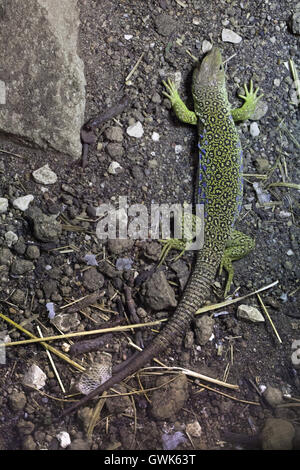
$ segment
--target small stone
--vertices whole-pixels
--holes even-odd
[[[1,248],[0,251],[0,265],[4,265],[9,266],[13,260],[13,255],[9,248]]]
[[[268,111],[268,106],[267,102],[261,99],[260,99],[257,104],[255,108],[255,110],[249,119],[253,121],[257,121],[261,119],[264,115],[265,116]]]
[[[222,41],[224,42],[228,42],[236,44],[240,43],[242,41],[242,37],[240,36],[236,33],[231,30],[227,29],[228,28],[223,28],[222,33]]]
[[[26,404],[27,398],[26,400],[26,396],[23,391],[13,391],[9,396],[9,403],[12,410],[13,411],[17,412],[23,410]]]
[[[110,253],[118,255],[124,252],[129,251],[131,250],[134,244],[134,240],[130,239],[109,239],[108,242],[108,249]]]
[[[178,25],[176,21],[170,15],[163,13],[164,14],[159,14],[155,17],[154,22],[155,28],[158,33],[159,34],[163,36],[169,36],[174,32],[172,31],[178,30]]]
[[[11,246],[16,244],[18,240],[18,235],[11,231],[7,231],[9,232],[6,232],[4,238],[5,236],[6,243],[8,247],[12,247]]]
[[[25,293],[24,291],[20,289],[16,289],[10,299],[12,303],[17,305],[21,306],[24,304],[25,298]]]
[[[106,139],[107,139],[113,142],[119,142],[119,143],[123,141],[123,131],[120,127],[116,126],[113,126],[106,129],[105,134]]]
[[[90,450],[91,444],[88,440],[84,440],[80,438],[77,438],[73,440],[70,446],[70,450]]]
[[[153,132],[151,137],[154,142],[158,142],[160,138],[160,136],[157,132]]]
[[[27,195],[15,199],[13,202],[14,209],[15,208],[19,210],[24,211],[28,209],[30,202],[32,202],[34,198],[34,196],[32,195]]]
[[[257,123],[258,122],[252,122],[250,125],[250,133],[252,137],[257,137],[260,133],[259,127]]]
[[[35,269],[35,268],[34,264],[30,261],[18,259],[17,259],[12,263],[11,268],[11,273],[17,275],[22,275]]]
[[[8,208],[8,199],[4,198],[1,197],[0,200],[0,214],[2,214],[6,212]]]
[[[208,52],[212,49],[212,43],[206,40],[204,40],[202,44],[202,53],[204,54]]]
[[[262,450],[289,450],[293,449],[293,439],[295,435],[295,429],[291,422],[283,419],[269,418],[266,422],[261,434]]]
[[[35,388],[39,390],[45,386],[47,376],[46,375],[36,364],[32,364],[25,374],[22,381],[24,385]]]
[[[125,34],[124,37],[125,40],[131,40],[133,37],[133,35],[129,34]]]
[[[115,175],[121,172],[123,169],[119,163],[115,161],[113,161],[109,166],[108,170],[107,170],[111,175]]]
[[[144,283],[142,287],[143,297],[146,304],[151,308],[156,311],[167,309],[171,307],[176,307],[177,304],[174,292],[170,286],[166,278],[164,273],[160,271],[161,272],[156,272]]]
[[[141,138],[143,136],[144,132],[143,127],[140,121],[138,121],[132,125],[128,127],[126,131],[129,136],[137,138]]]
[[[99,272],[98,271],[96,267],[90,267],[92,268],[86,270],[83,275],[83,284],[89,291],[93,292],[103,287],[104,283],[105,280],[103,275]]]
[[[118,258],[116,262],[116,269],[120,271],[126,270],[130,270],[132,268],[133,260],[129,258]]]
[[[257,158],[255,161],[255,165],[257,169],[258,173],[266,173],[270,168],[270,164],[267,158]]]
[[[187,424],[186,429],[187,433],[193,437],[200,437],[202,433],[202,430],[200,425],[198,421],[197,422],[196,420],[192,422]]]
[[[36,450],[37,446],[32,436],[31,435],[24,437],[22,444],[22,450]]]
[[[32,174],[35,181],[42,184],[48,185],[56,183],[57,179],[57,175],[51,170],[48,164],[47,164],[33,172]]]
[[[257,308],[247,305],[243,304],[239,306],[237,310],[237,317],[239,318],[248,320],[252,322],[264,322],[265,320],[263,316]]]
[[[81,320],[80,315],[76,312],[74,313],[70,313],[60,314],[56,315],[52,322],[57,328],[65,333],[71,330],[71,331],[75,331],[75,330],[80,324]]]
[[[272,406],[275,406],[281,404],[283,401],[283,395],[281,391],[277,388],[269,386],[268,386],[264,392],[263,395],[264,399]]]
[[[195,322],[195,332],[198,345],[199,344],[202,346],[206,344],[210,339],[213,333],[213,332],[215,321],[213,318],[207,315],[202,315],[201,317],[196,319]]]
[[[152,96],[151,101],[156,104],[160,104],[162,100],[160,94],[158,92],[154,92],[154,94]]]
[[[111,142],[106,146],[106,150],[110,157],[116,159],[114,158],[119,158],[123,156],[124,154],[124,150],[123,146],[119,143],[115,142]]]
[[[34,260],[39,258],[40,256],[40,250],[38,246],[34,245],[29,245],[26,250],[26,255],[29,259]]]
[[[71,443],[71,441],[69,433],[65,431],[62,431],[56,435],[56,437],[60,444],[60,447],[64,449],[70,445]]]
[[[291,25],[292,31],[295,34],[300,35],[300,2],[298,2],[295,7],[295,11],[292,17]]]

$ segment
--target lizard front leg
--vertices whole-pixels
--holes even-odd
[[[244,84],[245,95],[237,95],[246,102],[239,108],[231,109],[231,116],[235,122],[239,121],[246,120],[251,117],[255,110],[258,102],[264,94],[257,95],[259,88],[253,89],[253,83],[250,79],[249,91],[246,84]]]
[[[163,91],[162,93],[171,101],[172,107],[178,119],[183,122],[188,124],[197,125],[197,117],[195,113],[187,108],[185,104],[181,99],[173,81],[169,79],[167,82],[163,81],[163,83],[166,88],[167,92]]]

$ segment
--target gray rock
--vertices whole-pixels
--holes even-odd
[[[161,35],[164,36],[168,36],[179,27],[176,21],[170,15],[164,14],[160,14],[155,17],[155,18],[154,22],[156,31]]]
[[[71,313],[59,314],[54,317],[52,321],[53,324],[59,329],[65,333],[71,330],[73,331],[79,326],[80,322],[80,316],[76,311],[75,313]]]
[[[13,255],[9,248],[1,248],[0,251],[0,265],[4,265],[8,266],[12,263],[13,259]]]
[[[100,273],[98,272],[96,267],[91,267],[84,272],[83,277],[83,284],[86,288],[92,292],[96,291],[98,289],[103,287],[104,283],[104,276]]]
[[[21,306],[24,304],[25,298],[26,296],[24,291],[20,289],[16,289],[12,295],[10,299],[12,303],[17,305]]]
[[[7,211],[8,207],[8,199],[4,198],[1,197],[0,200],[0,214],[5,213]]]
[[[295,9],[294,13],[292,17],[292,30],[294,34],[300,34],[300,2],[298,2],[295,7]]]
[[[269,386],[268,386],[264,392],[263,395],[264,399],[272,406],[275,406],[281,404],[283,401],[283,395],[281,391],[277,388]]]
[[[69,448],[71,450],[90,450],[91,444],[88,440],[84,440],[80,438],[77,438],[73,440]]]
[[[195,331],[197,343],[201,345],[202,346],[206,344],[209,340],[211,336],[213,333],[213,329],[215,322],[215,320],[211,317],[207,315],[201,315],[203,316],[199,317],[195,320]]]
[[[109,239],[108,242],[108,249],[110,253],[118,255],[124,252],[131,250],[134,244],[134,240],[128,239]]]
[[[262,449],[265,450],[291,450],[293,447],[293,439],[295,435],[295,429],[291,422],[283,419],[271,418],[267,419],[264,427],[261,433]]]
[[[242,37],[233,31],[226,28],[223,28],[222,33],[222,41],[224,42],[228,42],[236,44],[240,43],[242,41]]]
[[[268,110],[268,105],[266,101],[260,100],[259,100],[257,104],[254,112],[249,119],[255,121],[259,120],[264,116],[265,116]]]
[[[16,198],[13,202],[13,207],[17,209],[23,211],[27,210],[30,203],[31,202],[33,201],[34,197],[33,195],[25,195],[27,196],[22,196],[18,198]]]
[[[40,254],[40,250],[38,246],[34,245],[29,245],[26,250],[26,255],[29,259],[34,260],[39,258]]]
[[[177,303],[173,289],[170,286],[166,278],[164,273],[160,271],[161,272],[156,272],[143,284],[142,289],[142,295],[143,293],[145,303],[152,309],[157,311],[170,308],[171,307],[176,307]]]
[[[79,19],[78,1],[74,0],[51,0],[29,0],[21,3],[17,0],[3,2],[0,24],[0,41],[7,46],[0,51],[0,60],[2,68],[1,77],[4,89],[4,101],[0,109],[0,130],[16,136],[20,140],[32,142],[43,148],[49,147],[77,158],[81,156],[80,128],[83,122],[85,103],[85,81],[82,61],[77,54],[77,42]]]
[[[132,268],[133,260],[130,258],[118,258],[116,261],[116,268],[118,271],[129,270]]]
[[[123,170],[122,166],[116,161],[113,161],[109,166],[107,172],[112,175],[116,175],[122,172]]]
[[[35,450],[37,449],[37,445],[32,436],[30,435],[24,438],[22,442],[22,450]]]
[[[120,143],[112,142],[106,146],[106,149],[111,158],[119,158],[123,156],[124,154],[124,150],[123,146]]]
[[[240,304],[237,310],[237,317],[240,318],[248,320],[252,322],[263,322],[265,321],[263,316],[257,308],[243,304]]]
[[[109,140],[113,142],[119,142],[119,143],[123,141],[123,132],[121,128],[122,127],[115,126],[113,126],[106,129],[105,133],[105,137]]]
[[[36,364],[32,364],[27,371],[24,376],[22,381],[24,385],[38,389],[38,390],[44,387],[46,380],[46,375]]]
[[[14,411],[19,411],[23,410],[26,404],[27,398],[26,400],[26,395],[21,391],[13,391],[9,396],[9,400],[10,408]]]
[[[57,175],[50,168],[48,164],[47,164],[42,167],[38,168],[37,170],[33,171],[32,175],[34,179],[36,182],[41,184],[48,185],[54,184],[57,180]]]
[[[14,232],[10,230],[11,231],[6,232],[4,238],[5,236],[5,240],[8,247],[10,247],[15,244],[18,240],[18,236]]]
[[[33,228],[35,237],[39,240],[44,242],[57,241],[62,231],[62,227],[56,220],[57,215],[53,215],[49,216],[45,214],[36,206],[31,206],[25,213],[26,217],[28,217],[33,223]]]
[[[45,280],[42,285],[43,290],[46,298],[50,298],[52,294],[54,294],[57,290],[57,281],[53,279],[48,279],[50,280]]]
[[[151,400],[151,413],[153,417],[160,420],[165,419],[171,419],[181,410],[185,403],[188,397],[188,383],[186,375],[180,374],[176,379],[168,384],[164,387],[156,390],[152,393]],[[166,375],[162,377],[159,377],[156,381],[156,386],[158,387],[167,382],[169,377]]]
[[[33,263],[31,261],[19,259],[15,259],[11,265],[11,273],[15,275],[22,275],[35,269],[35,267]]]

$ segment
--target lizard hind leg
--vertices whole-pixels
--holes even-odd
[[[226,297],[230,289],[234,274],[234,270],[232,264],[233,261],[241,259],[254,249],[255,245],[254,240],[250,237],[236,230],[233,230],[231,236],[226,245],[220,266],[220,275],[222,272],[223,268],[228,272],[228,276],[225,288],[224,297]]]

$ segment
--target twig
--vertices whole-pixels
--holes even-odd
[[[66,391],[61,380],[52,357],[49,351],[49,350],[46,349],[46,353],[48,357],[50,363],[53,369],[55,375],[57,379],[63,393],[66,393]],[[43,337],[41,330],[39,326],[37,326],[38,334],[39,332],[40,337]]]
[[[160,324],[162,322],[167,321],[167,319],[162,319],[151,322],[143,323],[121,326],[113,328],[105,328],[96,330],[84,331],[82,332],[68,333],[64,335],[55,335],[43,338],[43,339],[35,337],[34,335],[29,335],[34,339],[26,340],[22,340],[5,344],[6,347],[10,346],[14,346],[22,344],[30,344],[39,342],[43,342],[74,337],[99,334],[101,333],[116,332],[129,330],[133,328],[138,328]],[[7,317],[0,313],[0,317],[12,324],[16,326],[15,322],[14,322]]]
[[[245,299],[258,293],[273,287],[278,284],[278,280],[268,285],[250,293],[238,298],[234,299],[226,300],[222,302],[215,304],[206,306],[199,309],[195,312],[195,316],[196,315],[209,311],[215,310],[219,308],[239,302]]]
[[[261,298],[259,294],[257,294],[257,296],[262,307],[264,311],[264,312],[268,319],[271,325],[278,340],[281,345],[282,341],[272,320]]]
[[[18,329],[30,337],[34,339],[28,341],[39,342],[40,342],[44,348],[45,348],[52,352],[70,364],[74,367],[82,371],[85,371],[85,368],[69,358],[69,357],[62,353],[58,350],[44,342],[44,338],[42,339],[37,337],[27,330],[9,318],[4,315],[5,314],[0,313],[0,317],[7,322],[11,324]],[[7,345],[11,345],[14,343],[5,343],[5,347],[9,346]]]

